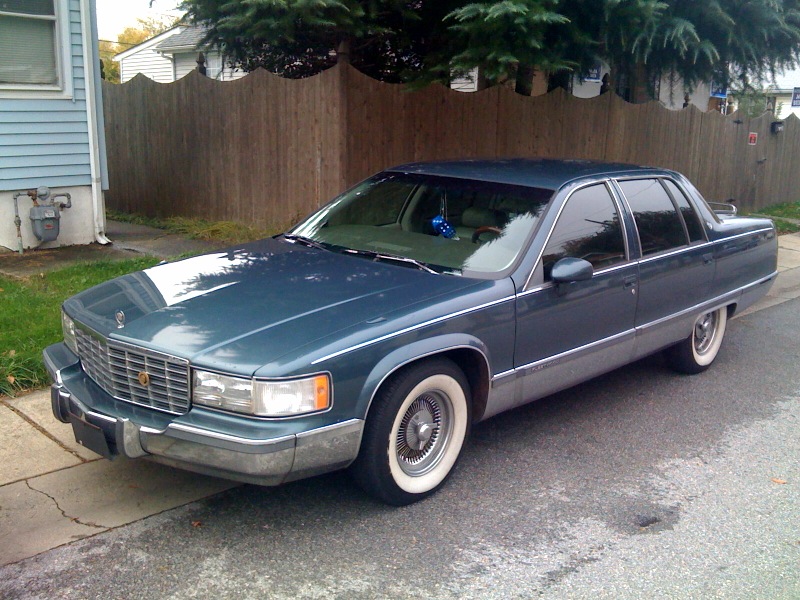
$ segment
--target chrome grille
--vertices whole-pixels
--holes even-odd
[[[76,338],[82,366],[87,375],[109,394],[120,400],[176,414],[185,414],[190,408],[189,390],[189,372],[188,361],[164,354],[117,342],[105,340],[76,326]],[[149,380],[148,386],[142,385],[139,380],[139,373],[147,373]]]

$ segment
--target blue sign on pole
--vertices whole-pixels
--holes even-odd
[[[601,81],[601,64],[598,62],[588,69],[585,78],[586,81]]]
[[[715,82],[712,82],[710,88],[711,86],[711,91],[710,96],[716,98],[727,98],[727,86],[723,84],[719,84]]]
[[[800,107],[800,87],[795,87],[793,90],[791,105],[793,107]]]

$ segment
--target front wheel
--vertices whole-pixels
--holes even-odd
[[[403,370],[391,378],[379,391],[366,423],[359,456],[350,468],[355,480],[366,491],[377,498],[392,505],[402,506],[421,500],[436,491],[453,471],[467,437],[471,418],[469,406],[469,385],[462,371],[450,359],[438,358],[419,363]]]
[[[726,328],[727,318],[727,307],[721,308],[701,315],[695,322],[692,334],[686,339],[667,349],[665,353],[670,367],[679,372],[689,374],[696,374],[704,371],[712,364],[720,349]]]

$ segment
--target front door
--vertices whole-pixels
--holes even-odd
[[[549,238],[529,289],[519,294],[517,301],[517,333],[515,351],[515,362],[518,385],[518,403],[547,395],[628,363],[632,355],[635,336],[634,324],[638,289],[638,265],[631,261],[618,207],[605,183],[588,185],[573,192],[566,201]],[[552,283],[550,272],[554,264],[563,257],[583,258],[594,266],[594,275],[590,280],[567,283]]]

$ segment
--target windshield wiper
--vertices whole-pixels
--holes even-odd
[[[396,262],[414,267],[426,272],[435,274],[439,274],[439,272],[422,262],[412,258],[366,250],[353,249],[347,248],[343,252],[371,258],[376,261],[381,261]]]
[[[285,240],[295,243],[300,243],[307,246],[322,250],[327,250],[327,248],[322,244],[316,241],[306,237],[294,234],[284,233],[283,236]]]

